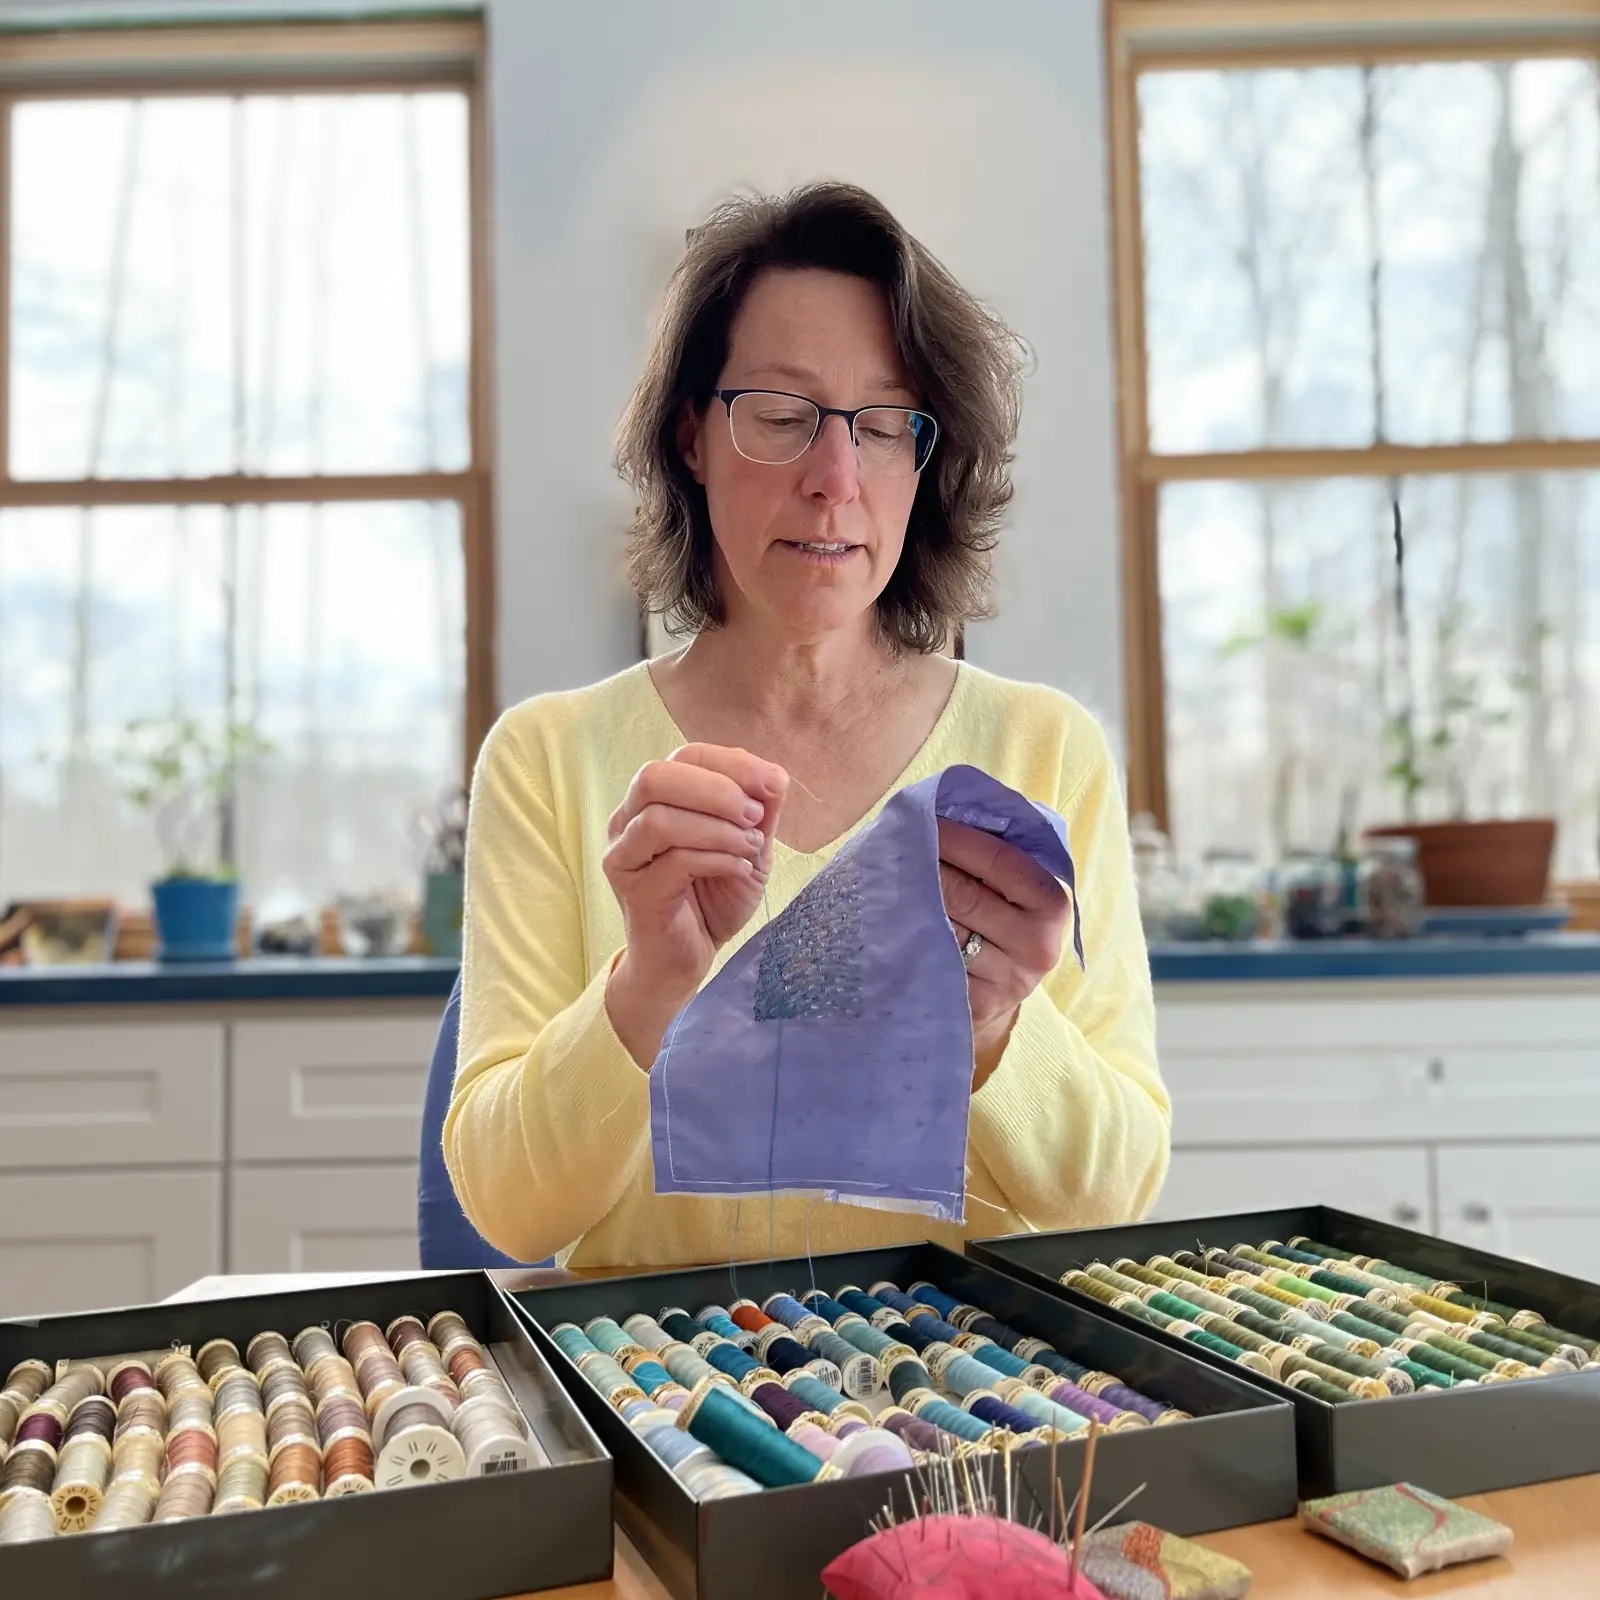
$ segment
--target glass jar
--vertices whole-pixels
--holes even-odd
[[[1417,862],[1417,840],[1405,835],[1366,838],[1358,875],[1362,930],[1371,938],[1404,938],[1416,935],[1420,929],[1425,899],[1424,884]]]
[[[1201,893],[1205,931],[1208,938],[1245,942],[1256,937],[1261,919],[1265,880],[1257,861],[1247,853],[1213,849],[1204,857],[1201,873]]]
[[[1151,814],[1142,813],[1131,819],[1130,830],[1138,904],[1145,937],[1150,944],[1178,937],[1178,927],[1183,907],[1183,882],[1175,864],[1170,840]]]
[[[1290,853],[1285,859],[1281,871],[1284,927],[1287,935],[1295,939],[1318,939],[1334,937],[1343,932],[1344,920],[1342,872],[1338,861],[1327,855],[1303,851]]]

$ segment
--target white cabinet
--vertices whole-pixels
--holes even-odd
[[[401,1165],[236,1168],[231,1177],[228,1270],[241,1273],[415,1270],[418,1265],[417,1210],[417,1165]]]
[[[1600,1144],[1567,1145],[1506,1144],[1442,1148],[1438,1154],[1439,1231],[1444,1237],[1487,1251],[1524,1260],[1593,1282],[1600,1281]]]
[[[159,1300],[201,1275],[222,1270],[220,1172],[147,1172],[0,1175],[0,1317],[46,1314]]]
[[[0,1171],[39,1168],[214,1164],[222,1160],[224,1026],[215,1022],[116,1023],[0,1026]]]
[[[1150,1215],[1157,1220],[1321,1204],[1413,1228],[1432,1229],[1428,1152],[1421,1147],[1372,1147],[1341,1150],[1322,1149],[1174,1150],[1167,1181]],[[1230,1245],[1241,1241],[1207,1239],[1204,1243]]]
[[[419,1015],[239,1020],[232,1028],[233,1155],[239,1161],[417,1159],[421,1114],[438,1020],[431,1012]]]

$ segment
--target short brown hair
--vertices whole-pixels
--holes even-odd
[[[686,404],[703,415],[726,361],[731,326],[753,281],[767,269],[823,268],[877,284],[887,301],[900,358],[919,400],[939,422],[939,443],[915,493],[903,554],[877,605],[881,633],[897,648],[926,652],[941,648],[966,622],[989,614],[990,553],[1012,492],[1009,470],[1020,410],[1021,344],[1004,322],[978,302],[873,196],[854,185],[818,182],[779,196],[726,200],[689,237],[686,251],[671,280],[645,369],[623,422],[615,463],[639,499],[628,552],[630,578],[642,604],[678,632],[719,625],[726,619],[712,561],[713,541],[706,496],[680,455],[676,434]]]

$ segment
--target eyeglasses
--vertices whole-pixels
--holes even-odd
[[[806,397],[778,391],[726,389],[712,392],[727,406],[733,443],[740,454],[753,462],[776,465],[793,463],[811,446],[828,416],[841,416],[849,428],[861,472],[880,477],[908,477],[919,473],[926,464],[939,434],[934,417],[916,409],[882,405],[848,409],[821,406]]]

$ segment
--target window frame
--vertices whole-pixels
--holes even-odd
[[[1113,292],[1117,362],[1118,487],[1121,504],[1129,806],[1170,827],[1166,705],[1159,560],[1159,507],[1162,485],[1187,481],[1254,481],[1600,470],[1600,436],[1412,446],[1380,441],[1361,446],[1256,449],[1203,453],[1158,453],[1150,442],[1137,80],[1147,72],[1577,57],[1600,59],[1600,17],[1593,0],[1105,0]]]
[[[144,24],[121,28],[89,25],[64,31],[0,33],[0,510],[31,507],[311,505],[339,502],[444,502],[457,506],[463,555],[465,639],[462,775],[464,784],[498,710],[494,531],[490,265],[485,37],[480,17],[464,13],[460,18],[370,22]],[[461,470],[301,475],[242,473],[174,478],[14,479],[10,461],[12,198],[13,108],[24,101],[190,96],[216,98],[295,93],[384,94],[431,91],[464,93],[468,120],[469,329],[468,334],[468,464]]]

